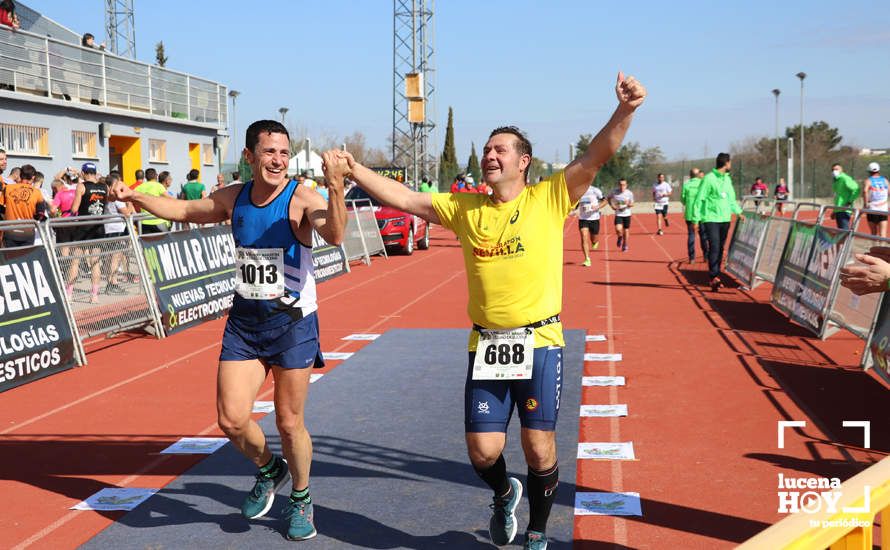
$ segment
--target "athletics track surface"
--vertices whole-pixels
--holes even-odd
[[[769,284],[750,292],[724,288],[718,295],[705,290],[705,265],[685,263],[685,229],[678,214],[664,237],[654,237],[654,216],[637,214],[628,253],[617,253],[613,235],[606,235],[589,268],[580,267],[575,220],[567,221],[563,318],[566,328],[607,336],[607,342],[586,342],[587,353],[622,353],[621,362],[584,362],[584,376],[625,375],[626,387],[580,387],[580,377],[565,380],[584,404],[628,404],[629,415],[621,418],[574,418],[581,442],[633,442],[636,461],[577,461],[577,479],[562,479],[562,491],[632,491],[641,494],[642,517],[587,516],[574,518],[575,548],[730,548],[782,518],[777,512],[777,474],[794,477],[821,476],[848,478],[890,452],[890,422],[886,417],[887,388],[873,376],[856,371],[863,343],[844,331],[821,343],[790,323],[768,305]],[[88,542],[100,547],[115,530],[95,536],[115,522],[128,525],[122,513],[73,512],[70,507],[104,487],[175,487],[189,468],[208,466],[232,450],[225,448],[208,457],[157,454],[180,437],[221,435],[215,424],[214,381],[222,321],[214,321],[162,341],[129,335],[90,344],[88,365],[0,394],[0,490],[4,496],[0,517],[0,547],[72,548]],[[438,227],[431,250],[354,267],[353,273],[320,285],[322,342],[325,352],[374,350],[368,343],[340,340],[352,333],[385,333],[393,329],[466,329],[466,291],[460,251],[454,238]],[[487,492],[461,460],[463,445],[458,408],[422,412],[425,430],[439,437],[455,465],[450,480],[473,497],[474,510],[455,512],[433,493],[412,495],[406,514],[421,506],[457,519],[442,547],[471,547],[486,519]],[[211,541],[224,531],[226,546],[245,547],[273,537],[250,535],[278,524],[231,522],[239,494],[250,485],[246,467],[233,458],[227,463],[236,487],[223,487],[226,519],[196,523],[191,531],[206,530]],[[377,548],[432,547],[441,531],[425,532],[422,525],[409,532],[343,514],[323,495],[315,492],[321,530],[324,512],[361,524],[379,536],[341,541]],[[871,450],[862,449],[861,430],[841,429],[842,420],[871,420]],[[807,427],[786,431],[784,450],[776,447],[777,420],[807,420]],[[349,479],[334,472],[324,480],[361,493],[367,482],[361,475]],[[390,383],[400,393],[431,389],[409,373]],[[328,381],[332,390],[339,376],[351,375],[349,359]],[[354,443],[371,454],[374,431]],[[448,480],[438,479],[417,490],[449,489]],[[144,548],[143,540],[127,538],[116,546]],[[330,448],[339,434],[327,431],[319,443]],[[561,446],[561,463],[575,462],[574,454]],[[560,427],[578,410],[563,406]],[[367,501],[388,502],[384,495],[368,490]],[[191,543],[170,541],[171,546],[192,546],[202,540],[197,532]],[[527,502],[520,506],[520,532],[527,517]],[[513,473],[524,472],[515,458],[508,465]],[[272,399],[269,381],[258,399]],[[323,393],[324,377],[310,394]],[[363,395],[341,395],[352,404]],[[367,415],[374,415],[374,403],[367,403]],[[441,418],[440,433],[430,422]],[[324,372],[341,367],[333,360]],[[464,516],[475,520],[462,526]]]

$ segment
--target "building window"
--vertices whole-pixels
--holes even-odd
[[[72,152],[74,157],[96,158],[96,143],[97,135],[95,132],[83,131],[72,131]]]
[[[212,144],[202,144],[202,156],[204,165],[214,165],[215,159],[214,150]]]
[[[11,124],[4,124],[0,123],[0,148],[5,149],[7,153],[24,155],[49,156],[48,133],[48,128],[35,127],[31,126]]]
[[[166,147],[166,140],[149,139],[149,146],[150,150],[149,157],[150,162],[167,162]]]

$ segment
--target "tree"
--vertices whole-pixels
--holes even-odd
[[[251,179],[253,175],[251,166],[242,155],[239,161],[237,169],[239,173],[241,181],[247,181]]]
[[[589,145],[593,138],[592,134],[581,134],[578,140],[575,145],[574,159],[570,159],[570,161],[578,158],[586,152]]]
[[[156,64],[161,67],[165,67],[168,60],[168,58],[165,54],[165,50],[164,45],[162,40],[155,45]]]
[[[460,170],[456,155],[454,140],[453,115],[453,109],[449,106],[444,148],[440,158],[438,179],[439,189],[447,189]]]
[[[472,176],[476,182],[481,182],[481,170],[478,157],[477,156],[474,143],[471,142],[471,153],[467,163],[466,172]]]

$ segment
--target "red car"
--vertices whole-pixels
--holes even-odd
[[[376,200],[359,187],[354,187],[346,195],[347,207],[350,200],[370,200],[384,245],[388,247],[397,248],[406,255],[411,255],[416,247],[422,250],[428,249],[430,245],[430,239],[428,222],[422,218],[387,206],[383,206]]]

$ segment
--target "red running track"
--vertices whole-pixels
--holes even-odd
[[[574,219],[566,222],[564,318],[566,327],[608,336],[607,342],[587,343],[587,351],[623,353],[622,362],[585,364],[585,375],[621,374],[628,379],[625,388],[583,388],[583,404],[627,403],[630,412],[626,418],[582,418],[579,441],[633,441],[636,461],[579,461],[578,490],[640,492],[643,517],[576,517],[575,539],[577,548],[729,548],[778,520],[776,476],[835,476],[845,479],[885,456],[890,448],[890,421],[878,412],[888,389],[877,379],[856,369],[863,343],[843,332],[822,343],[788,322],[768,306],[768,285],[752,293],[727,288],[716,294],[705,290],[705,265],[680,263],[685,256],[685,228],[679,215],[664,236],[654,236],[654,215],[635,215],[630,252],[616,252],[612,235],[604,235],[590,268],[582,267]],[[128,336],[94,342],[89,349],[89,365],[0,394],[0,449],[0,490],[6,497],[0,505],[0,543],[3,547],[74,548],[113,522],[121,514],[69,511],[70,506],[107,486],[162,487],[201,459],[157,453],[183,436],[221,435],[215,424],[215,367],[223,321],[214,321],[165,340]],[[400,328],[466,328],[466,288],[460,250],[454,237],[438,227],[430,250],[354,266],[353,273],[320,285],[322,344],[325,351],[356,351],[364,343],[341,341],[344,335]],[[843,419],[872,420],[872,450],[861,449],[861,433],[840,428]],[[787,431],[785,449],[776,449],[777,420],[807,420],[807,428]],[[258,399],[272,395],[269,381]]]

